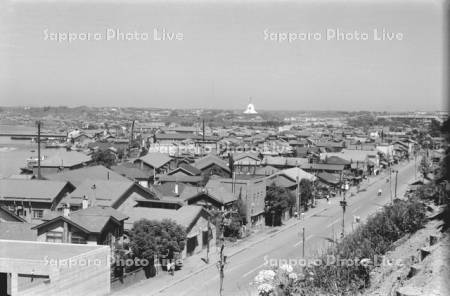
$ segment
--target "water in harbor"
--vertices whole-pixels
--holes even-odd
[[[8,137],[4,137],[0,136],[0,178],[5,178],[15,174],[19,174],[22,167],[26,167],[26,160],[30,158],[37,158],[37,143],[34,143],[29,140],[13,140]],[[21,126],[5,126],[0,126],[0,131],[6,133],[34,133],[37,131],[31,127]],[[50,157],[56,154],[61,149],[46,149],[45,144],[41,144],[41,155],[43,156]]]

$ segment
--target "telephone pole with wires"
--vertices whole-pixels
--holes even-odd
[[[41,142],[41,131],[42,123],[40,120],[36,122],[37,127],[38,131],[37,135],[38,153],[38,165],[37,178],[38,180],[42,179],[41,170],[41,150],[40,146]]]

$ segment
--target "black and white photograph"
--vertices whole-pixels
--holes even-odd
[[[450,296],[450,129],[449,111],[450,79],[450,0],[0,0],[0,296],[421,296]]]

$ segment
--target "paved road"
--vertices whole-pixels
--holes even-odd
[[[233,256],[225,268],[225,274],[223,296],[254,295],[254,288],[249,285],[259,270],[267,268],[267,265],[282,260],[299,260],[302,256],[302,241],[301,229],[305,226],[305,252],[307,257],[313,257],[320,250],[330,245],[329,239],[338,238],[342,228],[342,210],[339,204],[340,198],[336,197],[327,205],[324,200],[320,210],[315,208],[316,215],[306,213],[306,219],[282,232]],[[389,184],[393,187],[395,178],[394,174],[391,183],[386,183],[387,175],[354,196],[347,196],[348,205],[345,217],[346,234],[352,230],[354,216],[359,216],[363,220],[382,206],[390,201],[390,193]],[[147,284],[128,291],[131,295],[156,295],[160,296],[173,295],[218,295],[219,278],[216,266],[211,267],[193,276],[187,280],[155,294],[151,293],[151,281]],[[399,171],[398,178],[398,197],[402,196],[407,184],[415,177],[414,161],[396,167]],[[383,195],[379,198],[376,193],[382,187]],[[363,189],[368,185],[362,185]]]

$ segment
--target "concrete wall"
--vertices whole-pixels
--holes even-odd
[[[203,246],[203,231],[207,231],[208,227],[208,220],[204,216],[200,216],[195,224],[187,234],[188,238],[196,237],[198,244],[195,249],[192,255],[203,253],[206,255],[207,248]],[[209,242],[210,248],[210,253],[214,252],[216,248],[216,229],[213,223],[210,223],[210,227],[212,231],[212,237]],[[182,258],[187,258],[187,243],[182,253]]]
[[[107,295],[110,291],[110,267],[107,259],[109,254],[109,248],[103,248],[88,253],[79,257],[80,261],[84,259],[92,264],[86,264],[83,266],[74,266],[70,268],[60,268],[60,273],[49,277],[51,279],[43,283],[21,291],[20,286],[16,295],[26,296],[30,295]],[[100,261],[97,265],[96,260]]]

